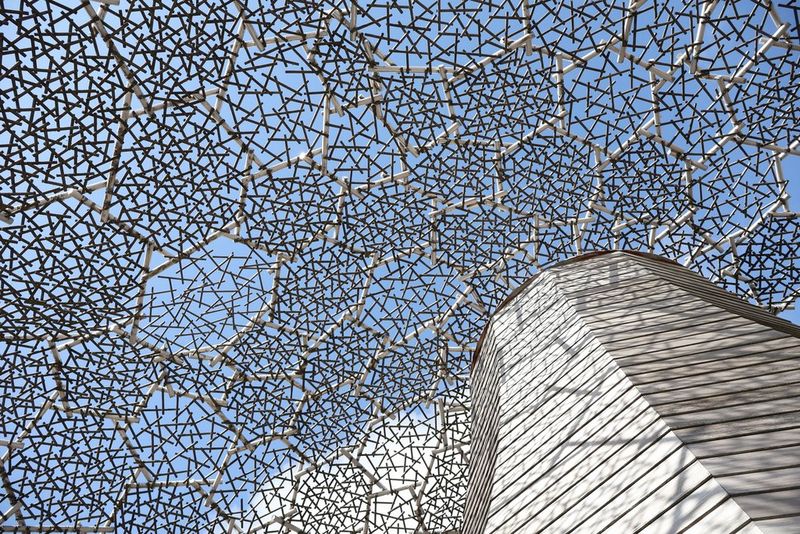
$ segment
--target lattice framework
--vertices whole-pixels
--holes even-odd
[[[800,291],[800,227],[790,199],[800,153],[800,11],[792,2],[619,0],[578,1],[260,2],[125,0],[26,0],[2,4],[0,18],[0,258],[2,431],[0,512],[5,530],[357,532],[450,532],[459,529],[469,457],[469,362],[480,330],[501,299],[541,267],[586,251],[617,248],[649,251],[678,260],[733,291],[777,312],[792,304]]]

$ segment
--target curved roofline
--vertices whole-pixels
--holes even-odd
[[[543,273],[555,268],[606,255],[616,253],[620,253],[638,256],[671,264],[683,267],[677,262],[668,258],[651,253],[632,250],[602,250],[584,253],[550,265],[533,275],[510,293],[498,306],[489,318],[483,328],[471,360],[470,370],[474,369],[479,357],[486,333],[492,320],[499,313],[513,300],[523,292]]]

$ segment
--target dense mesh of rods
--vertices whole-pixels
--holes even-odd
[[[128,0],[68,2],[22,0],[4,3],[0,15],[0,267],[1,509],[4,529],[343,532],[445,532],[458,530],[469,467],[469,363],[480,330],[503,297],[543,266],[594,249],[634,249],[670,257],[759,304],[779,312],[798,297],[800,228],[790,195],[800,156],[798,8],[794,2],[618,0],[614,1],[306,2]]]

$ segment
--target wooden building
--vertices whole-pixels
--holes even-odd
[[[673,262],[633,253],[617,252],[581,256],[542,272],[510,297],[486,327],[473,366],[473,449],[464,534],[535,532],[769,533],[800,532],[800,328],[747,303]]]

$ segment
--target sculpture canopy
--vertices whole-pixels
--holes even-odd
[[[0,87],[0,266],[2,419],[0,512],[6,528],[125,529],[340,532],[450,532],[460,527],[469,457],[469,365],[481,329],[500,302],[525,280],[547,265],[593,250],[632,249],[671,258],[773,312],[792,304],[800,290],[800,228],[790,192],[800,153],[798,78],[800,74],[800,10],[793,1],[492,1],[377,3],[354,2],[87,1],[82,3],[30,0],[2,8]]]

